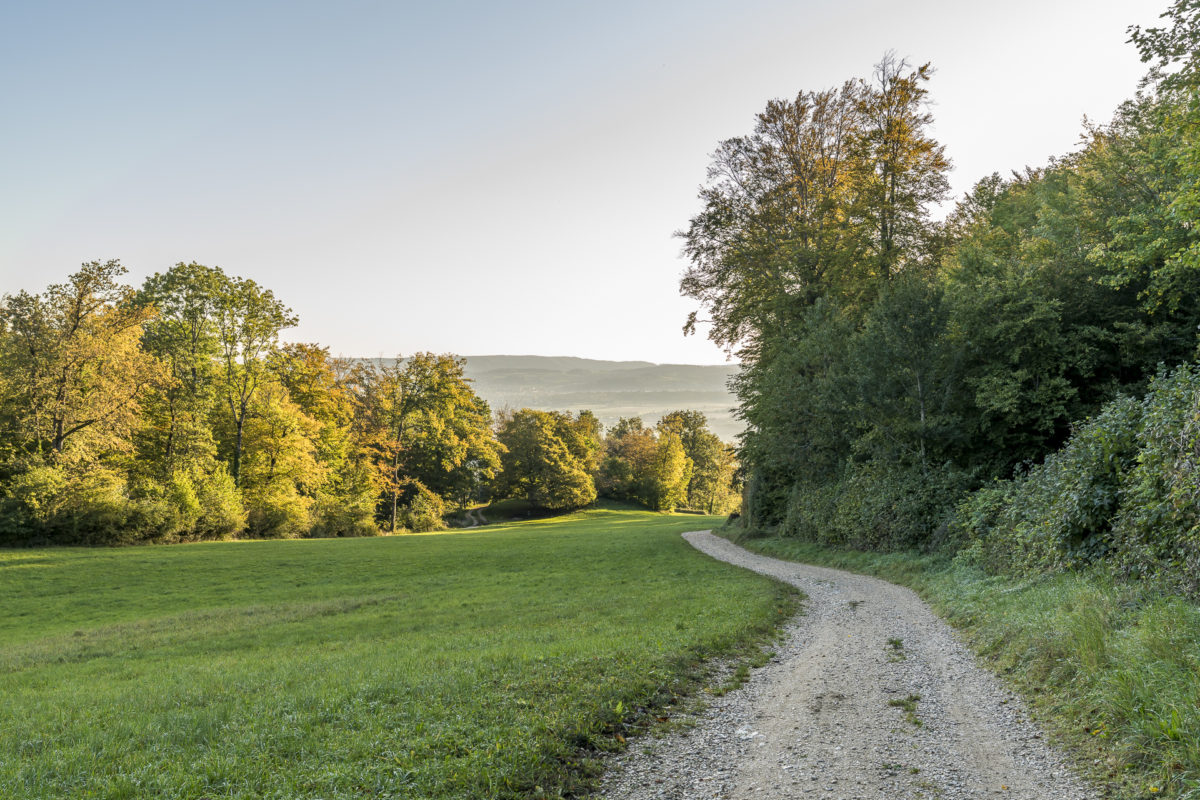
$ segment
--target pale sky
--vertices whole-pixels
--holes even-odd
[[[0,15],[0,292],[40,291],[92,259],[121,259],[133,284],[180,261],[197,261],[270,287],[302,320],[284,338],[326,344],[335,354],[373,356],[419,351],[561,355],[678,363],[721,363],[725,354],[701,336],[684,339],[680,328],[694,304],[678,295],[680,241],[673,236],[700,207],[695,194],[718,141],[749,132],[766,101],[864,76],[887,49],[938,70],[930,85],[937,135],[954,162],[952,189],[959,195],[987,173],[1037,166],[1076,147],[1084,115],[1103,121],[1133,92],[1144,69],[1126,35],[1130,24],[1153,25],[1168,2],[1144,0],[916,0],[900,2],[802,0],[542,2],[254,2],[133,2],[8,0]]]

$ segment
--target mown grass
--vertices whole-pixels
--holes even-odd
[[[1122,798],[1200,798],[1200,608],[1177,597],[1164,597],[1140,585],[1114,582],[1104,571],[1090,571],[1021,580],[988,575],[944,557],[916,554],[885,554],[832,550],[787,538],[741,539],[743,545],[769,555],[876,575],[916,589],[938,612],[963,631],[975,650],[1022,692],[1041,721],[1074,753],[1082,767],[1107,789],[1108,796]]]
[[[699,555],[677,536],[712,520],[598,509],[564,518],[491,526],[464,533],[367,539],[216,543],[120,549],[0,550],[0,796],[28,798],[177,798],[552,797],[585,791],[596,770],[588,752],[617,745],[618,737],[701,678],[701,658],[740,652],[747,658],[794,606],[794,598],[776,584]]]

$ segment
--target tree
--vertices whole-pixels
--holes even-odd
[[[715,513],[728,510],[737,505],[738,497],[733,485],[736,461],[730,448],[726,447],[717,436],[708,429],[706,416],[698,411],[682,410],[668,413],[661,418],[657,426],[660,431],[670,431],[679,437],[686,457],[691,464],[691,474],[687,487],[684,505],[690,508]]]
[[[854,195],[849,212],[863,223],[858,232],[867,234],[863,255],[871,265],[868,270],[874,281],[885,280],[910,268],[914,263],[928,258],[936,229],[929,219],[929,208],[945,198],[949,187],[946,175],[951,166],[942,146],[927,134],[933,116],[926,110],[927,82],[933,74],[929,63],[908,71],[908,63],[888,52],[874,68],[873,83],[857,94],[859,126],[854,135],[851,149]]]
[[[692,218],[686,230],[679,232],[690,264],[681,282],[681,293],[698,301],[711,321],[710,339],[729,350],[752,344],[765,334],[788,324],[798,311],[820,296],[852,283],[855,237],[847,225],[852,196],[850,155],[852,142],[860,124],[862,83],[849,80],[837,89],[800,93],[792,100],[772,100],[757,118],[753,134],[720,142],[707,173],[708,183],[699,191],[704,210]],[[691,314],[684,331],[694,332],[698,314]]]
[[[355,434],[353,425],[355,412],[350,365],[330,357],[328,349],[315,344],[292,343],[281,346],[271,358],[271,372],[286,391],[288,397],[314,424],[311,440],[314,457],[320,468],[321,480],[309,489],[313,502],[311,517],[313,533],[323,535],[357,535],[377,532],[374,522],[378,488],[371,473],[368,450]]]
[[[711,319],[710,338],[740,356],[742,369],[734,384],[747,426],[738,455],[749,472],[745,520],[768,525],[780,523],[798,488],[836,483],[848,458],[864,456],[863,443],[893,438],[912,398],[916,452],[927,449],[934,427],[928,358],[941,351],[933,344],[945,326],[891,317],[868,322],[881,297],[899,297],[889,285],[901,280],[931,281],[946,237],[930,217],[930,207],[945,197],[949,162],[929,131],[926,84],[933,73],[928,64],[915,68],[887,53],[876,67],[872,81],[850,80],[837,89],[799,93],[792,101],[771,101],[758,117],[752,134],[720,143],[700,196],[703,206],[682,235],[690,264],[680,292],[699,301],[702,310],[691,316],[684,330],[692,330],[701,311]],[[909,358],[908,388],[862,381],[851,362],[852,346],[869,324],[887,344]],[[700,484],[709,488],[721,451],[709,441],[702,466],[698,444],[692,444],[692,463]],[[864,408],[874,405],[894,412],[888,421],[862,417]],[[878,362],[891,379],[890,364]]]
[[[59,464],[69,455],[77,461],[92,461],[109,448],[124,449],[137,418],[139,402],[148,388],[162,381],[164,371],[159,361],[139,347],[143,326],[153,318],[153,310],[131,304],[131,290],[117,281],[126,270],[116,261],[86,263],[63,284],[51,285],[42,296],[23,292],[5,297],[0,305],[0,325],[5,331],[0,367],[8,377],[11,436],[27,454]],[[87,439],[89,444],[71,448],[74,443]]]
[[[692,471],[692,465],[685,453],[682,441],[679,435],[670,430],[662,430],[657,437],[657,446],[655,450],[654,466],[650,482],[651,488],[648,499],[651,508],[658,511],[672,511],[684,505],[687,499],[687,490]]]
[[[166,479],[173,471],[198,466],[203,471],[211,471],[215,450],[211,421],[216,385],[216,360],[219,350],[215,321],[217,298],[228,281],[222,271],[194,263],[178,264],[165,273],[158,273],[148,278],[135,298],[138,306],[156,311],[155,316],[143,327],[142,348],[163,362],[169,372],[167,380],[151,388],[143,404],[142,426],[136,438],[140,472],[159,481]]]
[[[321,426],[289,398],[287,390],[279,382],[271,381],[262,385],[256,393],[244,429],[246,453],[241,472],[241,488],[248,512],[251,532],[255,535],[293,538],[308,532],[313,526],[312,511],[316,492],[328,480],[328,472],[318,460],[314,444]]]
[[[244,429],[256,396],[268,375],[268,358],[277,346],[280,331],[297,324],[298,318],[268,290],[260,287],[251,279],[233,278],[219,283],[214,305],[215,326],[219,344],[220,374],[219,390],[222,404],[228,414],[226,420],[232,429],[226,446],[231,462],[231,471],[235,484],[240,486],[244,441]]]
[[[501,497],[523,497],[534,506],[552,510],[563,510],[583,507],[595,501],[596,491],[593,479],[586,469],[585,453],[578,449],[574,452],[567,442],[577,436],[578,421],[563,413],[522,409],[502,418],[497,433],[497,438],[505,449],[501,459],[502,468],[497,480],[495,491]]]
[[[416,394],[411,390],[399,357],[392,363],[359,363],[352,372],[351,380],[356,402],[355,428],[357,434],[370,454],[377,482],[386,499],[388,531],[397,531],[401,489],[405,478],[401,468],[401,457],[415,408]]]
[[[415,398],[408,439],[403,450],[402,461],[405,473],[442,498],[460,507],[466,507],[495,475],[500,466],[500,449],[491,428],[492,416],[487,403],[475,393],[464,373],[465,359],[447,354],[417,353],[407,361],[404,368],[408,390]]]
[[[363,364],[355,370],[352,381],[358,405],[356,424],[371,455],[387,501],[389,524],[396,530],[405,487],[416,480],[422,489],[464,506],[496,473],[500,465],[500,448],[492,433],[490,408],[473,391],[463,372],[464,360],[453,356],[418,353],[406,361],[398,358],[391,364]],[[414,497],[423,495],[409,491]]]
[[[622,418],[608,431],[604,441],[604,453],[597,479],[598,488],[601,494],[618,499],[634,501],[649,506],[654,489],[652,481],[657,455],[658,444],[654,429],[645,427],[640,417]]]
[[[918,469],[924,475],[932,464],[940,464],[953,455],[951,446],[963,437],[961,418],[953,413],[960,396],[956,391],[962,380],[959,354],[948,335],[949,316],[940,287],[918,275],[896,277],[869,312],[862,331],[854,338],[849,364],[857,383],[855,395],[859,434],[856,453]]]

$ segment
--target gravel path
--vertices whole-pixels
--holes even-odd
[[[622,800],[706,798],[826,798],[830,800],[898,800],[902,798],[1011,798],[1023,800],[1080,800],[1096,797],[1046,744],[1020,700],[980,667],[951,631],[912,591],[874,578],[760,556],[704,531],[683,534],[694,547],[711,556],[791,583],[807,594],[806,612],[791,623],[775,657],[738,690],[714,699],[692,728],[661,738],[636,741],[610,765],[601,796]]]

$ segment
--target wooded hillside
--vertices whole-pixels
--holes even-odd
[[[745,525],[810,540],[873,549],[963,547],[995,569],[1054,569],[1109,558],[1129,575],[1157,575],[1193,592],[1200,574],[1194,466],[1200,453],[1200,401],[1193,376],[1200,311],[1200,61],[1200,8],[1178,0],[1159,29],[1131,29],[1131,39],[1150,68],[1140,93],[1117,109],[1109,123],[1086,125],[1082,148],[1038,167],[984,177],[943,221],[931,213],[946,196],[949,161],[933,135],[928,88],[934,69],[886,56],[866,78],[768,103],[748,134],[719,143],[700,197],[702,208],[681,234],[690,265],[680,287],[713,323],[711,338],[737,353],[744,367],[735,383],[747,428],[740,453],[748,472]]]

